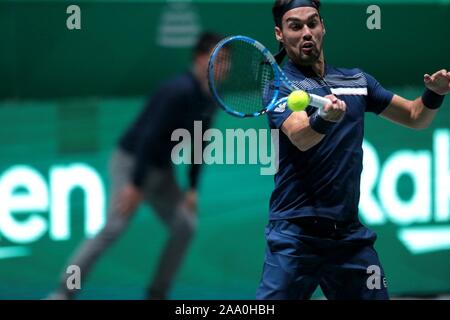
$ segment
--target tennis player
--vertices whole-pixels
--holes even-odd
[[[321,111],[309,107],[306,111],[293,112],[287,108],[277,108],[267,114],[271,128],[281,129],[279,146],[280,158],[279,171],[275,178],[275,187],[270,200],[270,220],[266,230],[267,247],[261,282],[257,292],[257,299],[309,299],[319,285],[327,299],[388,299],[387,283],[380,260],[374,248],[376,234],[361,224],[358,217],[358,207],[363,154],[362,147],[364,128],[364,116],[366,112],[374,113],[385,119],[413,129],[423,129],[429,126],[450,89],[450,73],[445,70],[424,76],[425,89],[423,95],[412,101],[405,99],[383,88],[375,78],[361,70],[336,68],[325,62],[323,44],[326,30],[320,15],[320,2],[316,0],[276,0],[273,9],[276,39],[281,43],[288,60],[283,69],[290,80],[303,90],[328,98],[332,101]],[[372,281],[377,275],[380,281]]]
[[[175,129],[186,128],[193,137],[194,121],[202,121],[203,130],[207,130],[211,123],[215,108],[209,93],[207,78],[207,69],[210,52],[221,38],[216,34],[205,32],[200,37],[193,51],[193,65],[191,70],[164,83],[149,100],[143,111],[122,137],[110,163],[111,183],[111,198],[107,222],[104,228],[92,239],[85,241],[70,260],[69,265],[76,265],[80,268],[83,282],[96,261],[125,230],[140,203],[144,202],[151,206],[170,232],[169,237],[160,257],[153,279],[147,290],[146,299],[167,300],[171,286],[196,229],[197,189],[201,165],[192,164],[189,173],[189,187],[186,191],[177,183],[172,165],[171,152],[175,142],[171,141],[171,136]],[[69,275],[64,272],[57,290],[48,299],[73,299],[77,290],[68,288],[66,282]],[[135,250],[145,251],[145,243],[152,241],[152,235],[143,235],[140,243],[136,243]]]

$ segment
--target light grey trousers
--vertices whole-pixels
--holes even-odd
[[[182,263],[183,257],[188,247],[196,229],[196,215],[182,205],[183,193],[177,183],[171,169],[166,170],[153,168],[148,173],[144,185],[143,192],[146,203],[151,206],[169,230],[170,235],[162,252],[152,280],[147,289],[147,298],[158,299],[166,299],[176,273]],[[68,265],[77,265],[81,271],[81,281],[83,282],[96,261],[125,230],[133,215],[123,216],[115,209],[119,193],[131,180],[132,173],[135,162],[134,157],[117,148],[112,157],[110,164],[111,185],[110,198],[107,221],[102,230],[94,238],[84,241],[69,261]],[[70,275],[64,269],[58,289],[57,294],[65,296],[69,300],[79,290],[67,288],[67,280]]]

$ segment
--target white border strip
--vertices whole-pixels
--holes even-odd
[[[366,96],[368,95],[368,91],[367,88],[331,88],[331,92],[335,95],[362,95]]]

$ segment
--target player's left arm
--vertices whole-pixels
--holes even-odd
[[[394,95],[391,102],[385,110],[381,114],[381,116],[391,121],[410,128],[417,129],[422,129],[426,128],[430,125],[437,113],[438,108],[441,106],[445,95],[450,92],[450,73],[446,70],[441,70],[430,76],[427,73],[424,77],[424,81],[426,88],[425,93],[420,97],[414,100],[408,100],[398,95]]]

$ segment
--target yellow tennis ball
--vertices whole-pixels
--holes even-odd
[[[302,90],[296,90],[291,93],[288,97],[287,104],[289,108],[293,111],[302,111],[306,109],[309,104],[310,100],[308,93]]]

